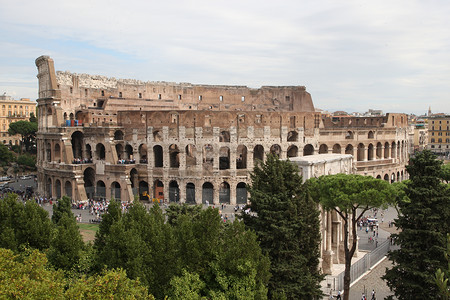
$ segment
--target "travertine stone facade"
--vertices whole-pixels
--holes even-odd
[[[263,160],[268,152],[276,153],[283,159],[328,153],[351,154],[354,158],[353,167],[358,174],[369,175],[391,181],[403,180],[406,176],[404,167],[407,161],[407,120],[404,114],[389,114],[383,117],[355,118],[326,117],[315,111],[311,96],[303,86],[267,86],[256,89],[239,86],[213,86],[184,83],[145,82],[55,71],[53,60],[45,55],[37,59],[39,86],[38,112],[39,116],[38,149],[38,192],[48,197],[71,196],[74,201],[83,201],[89,198],[119,198],[123,201],[132,201],[136,195],[142,199],[153,198],[192,203],[247,203],[247,193],[245,188],[249,181],[248,175],[257,160]]]

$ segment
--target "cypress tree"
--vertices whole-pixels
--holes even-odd
[[[405,191],[408,201],[402,201],[398,203],[400,213],[394,224],[402,231],[392,236],[401,249],[390,252],[388,256],[395,266],[386,271],[384,278],[398,299],[438,299],[438,289],[433,280],[434,274],[438,268],[444,269],[448,266],[444,255],[446,248],[446,235],[450,229],[450,195],[448,186],[441,181],[442,173],[441,168],[442,162],[436,159],[430,151],[423,151],[413,158],[407,170],[410,175],[410,181],[406,183]]]
[[[309,299],[321,295],[319,283],[324,277],[320,274],[318,266],[319,262],[320,226],[318,205],[310,198],[295,165],[287,161],[281,161],[276,156],[268,155],[266,163],[258,163],[251,175],[251,184],[249,188],[250,198],[248,208],[252,209],[250,214],[245,213],[241,214],[245,224],[256,232],[262,249],[269,256],[271,264],[270,271],[272,276],[269,282],[269,294],[270,298],[284,297],[291,299]]]

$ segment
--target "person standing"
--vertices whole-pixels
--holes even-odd
[[[371,300],[376,300],[376,296],[374,295],[376,294],[373,288],[372,292],[372,296]]]

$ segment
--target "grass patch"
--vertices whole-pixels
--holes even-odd
[[[77,223],[78,226],[84,242],[90,242],[94,241],[96,232],[98,231],[99,227],[99,225],[97,224],[83,223]]]

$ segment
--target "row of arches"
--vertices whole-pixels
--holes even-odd
[[[397,171],[397,173],[393,172],[392,171],[391,175],[387,174],[384,174],[383,179],[380,174],[375,177],[378,179],[382,179],[391,183],[396,182],[402,181],[405,179],[406,175],[403,171]]]
[[[260,160],[264,160],[266,150],[263,145],[256,145],[249,151],[246,145],[239,145],[233,150],[227,146],[215,147],[211,144],[199,145],[189,144],[182,149],[176,144],[171,144],[166,151],[162,145],[154,145],[152,149],[153,158],[152,162],[154,167],[160,168],[164,167],[164,160],[169,159],[168,167],[173,168],[180,168],[181,155],[185,155],[183,156],[185,166],[194,166],[198,164],[197,160],[200,158],[203,166],[214,165],[214,159],[218,158],[218,168],[222,170],[231,168],[242,169],[248,169],[248,152],[253,152],[253,161]],[[400,142],[368,144],[360,143],[357,145],[347,144],[343,150],[341,145],[337,143],[332,146],[325,144],[321,144],[318,150],[318,154],[329,153],[343,153],[352,155],[359,161],[394,158],[406,158],[406,141],[400,141]],[[115,150],[119,160],[133,160],[137,157],[140,163],[148,163],[148,152],[146,144],[140,144],[136,153],[130,144],[124,145],[120,143],[115,145]],[[72,134],[72,149],[75,158],[87,159],[91,160],[93,157],[90,144],[83,144],[82,135],[79,131]],[[289,145],[284,155],[282,147],[278,144],[274,144],[268,149],[270,153],[275,154],[282,158],[299,157],[299,147],[296,145]],[[53,158],[52,155],[52,147],[49,142],[46,147],[47,157],[47,161],[61,161],[61,148],[58,142],[53,145]],[[97,143],[95,146],[94,158],[98,160],[104,160],[106,157],[106,151],[103,143]],[[312,144],[308,144],[303,147],[302,152],[303,156],[315,154],[316,151]],[[165,159],[165,151],[169,153]]]

